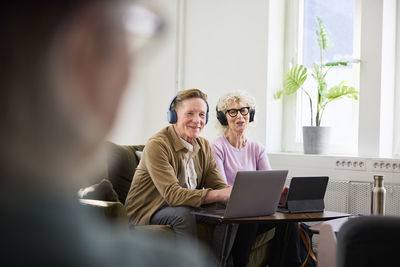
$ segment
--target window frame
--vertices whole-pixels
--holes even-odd
[[[336,146],[331,150],[331,154],[343,154],[373,157],[400,157],[400,44],[400,17],[395,15],[400,14],[400,5],[394,0],[355,0],[354,29],[354,56],[361,59],[362,63],[353,65],[353,84],[356,88],[360,88],[360,98],[355,103],[353,115],[358,123],[354,124],[353,133],[356,141],[350,146]],[[285,39],[284,72],[291,66],[301,61],[302,53],[302,43],[298,40],[302,37],[304,6],[304,1],[287,1],[285,21],[286,25]],[[282,152],[302,152],[302,143],[296,142],[296,131],[292,129],[301,129],[299,118],[301,105],[300,97],[294,95],[284,98],[283,103],[282,126]],[[391,52],[395,58],[395,71],[391,74],[383,73],[385,61],[382,52],[385,47],[383,32],[383,23],[387,23],[386,14],[389,9],[392,13],[392,22],[395,21],[394,32],[390,33],[395,35],[394,40],[396,40],[395,49]],[[384,88],[383,79],[393,79],[392,89]],[[393,99],[393,105],[389,110],[385,110],[388,99]],[[385,134],[386,130],[393,131],[389,134]],[[380,53],[375,53],[378,47]],[[390,121],[384,120],[389,116]],[[384,2],[388,7],[384,8]]]

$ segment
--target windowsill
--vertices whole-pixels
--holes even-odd
[[[267,153],[270,157],[272,155],[277,156],[298,157],[307,157],[311,158],[315,157],[324,158],[344,158],[361,159],[382,160],[382,161],[387,160],[400,160],[400,157],[372,157],[368,156],[368,157],[356,155],[348,154],[305,154],[301,152],[269,152]]]

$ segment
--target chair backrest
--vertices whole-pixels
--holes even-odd
[[[342,226],[337,236],[337,251],[336,258],[337,266],[344,267],[356,267],[361,266],[365,267],[374,266],[398,266],[400,259],[398,254],[400,251],[400,217],[382,216],[364,216],[351,219]]]
[[[124,204],[137,166],[139,164],[139,160],[136,154],[136,151],[143,151],[145,145],[118,145],[111,142],[107,142],[108,150],[107,156],[107,160],[108,178],[112,184],[115,191],[118,195],[119,200]]]

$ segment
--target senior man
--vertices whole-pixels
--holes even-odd
[[[209,144],[207,140],[198,136],[208,121],[208,112],[207,95],[198,89],[181,90],[171,102],[168,113],[168,119],[171,125],[163,129],[150,138],[147,143],[136,171],[125,204],[128,215],[132,224],[158,224],[171,225],[178,238],[184,236],[196,236],[196,218],[190,212],[204,204],[228,201],[232,188],[225,183],[219,172]]]

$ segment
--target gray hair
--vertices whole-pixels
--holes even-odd
[[[221,97],[219,99],[217,103],[217,111],[221,111],[225,113],[230,105],[233,103],[241,103],[245,105],[245,106],[249,106],[252,110],[256,108],[256,103],[255,98],[245,91],[239,90],[235,91],[234,91],[227,93]],[[216,126],[219,131],[223,133],[228,129],[228,126],[221,125],[217,119],[217,123]]]

